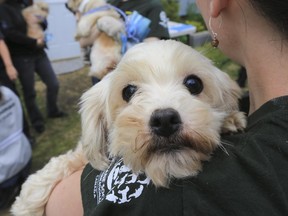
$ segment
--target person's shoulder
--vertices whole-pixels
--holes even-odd
[[[0,86],[0,90],[2,95],[1,102],[3,101],[5,102],[0,104],[2,105],[8,102],[9,101],[13,102],[16,106],[16,107],[20,107],[20,102],[19,98],[12,90],[7,87],[3,86]]]
[[[15,94],[12,90],[5,86],[0,86],[0,91],[1,89],[2,94],[6,96],[7,94],[7,96],[10,95],[8,96],[13,95]]]

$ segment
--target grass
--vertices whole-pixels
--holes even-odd
[[[31,129],[36,140],[36,144],[33,149],[32,164],[32,172],[42,168],[49,160],[52,157],[63,153],[70,149],[75,147],[80,137],[81,131],[80,117],[78,113],[79,108],[78,104],[81,96],[91,85],[90,78],[87,76],[88,72],[88,68],[84,68],[80,70],[57,76],[60,84],[60,90],[58,100],[59,107],[68,113],[68,117],[57,119],[46,119],[46,128],[45,132],[39,135],[37,134]],[[46,90],[45,85],[40,81],[36,81],[37,96],[37,100],[40,108],[43,114],[45,113],[45,94]]]

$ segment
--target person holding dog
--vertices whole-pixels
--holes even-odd
[[[88,215],[87,212],[94,212],[89,215],[123,215],[127,216],[142,215],[217,215],[222,216],[226,215],[281,216],[288,214],[288,203],[287,199],[288,189],[288,114],[288,60],[288,32],[287,19],[288,1],[256,0],[195,0],[211,33],[213,46],[218,48],[231,58],[246,68],[250,95],[250,105],[247,128],[243,133],[231,135],[223,135],[222,140],[225,150],[219,148],[214,153],[210,161],[205,162],[203,169],[196,177],[177,179],[170,184],[168,188],[156,188],[151,185],[144,187],[139,196],[125,203],[119,204],[104,199],[98,206],[93,196],[93,192],[100,180],[96,178],[98,172],[91,170],[88,174],[86,169],[76,172],[58,184],[51,195],[46,208],[46,215],[84,215]],[[124,187],[121,191],[116,187],[111,187],[111,195],[118,193],[125,193]],[[129,188],[134,188],[134,184],[130,184]],[[85,202],[81,203],[81,196]]]
[[[36,72],[47,87],[47,114],[49,118],[57,118],[66,116],[66,114],[58,108],[57,99],[59,88],[59,84],[50,62],[44,49],[45,47],[45,43],[44,38],[33,39],[27,36],[27,25],[22,15],[22,9],[28,5],[25,5],[26,1],[10,0],[0,4],[0,27],[5,37],[5,41],[11,54],[13,63],[18,72],[19,77],[23,90],[25,103],[30,120],[31,123],[36,132],[41,133],[45,130],[44,119],[37,105],[36,101],[35,78],[34,72]]]
[[[157,0],[109,0],[108,3],[120,9],[126,13],[131,13],[134,11],[136,11],[143,16],[149,19],[151,22],[149,26],[150,30],[144,41],[154,40],[165,39],[169,39],[170,37],[168,29],[168,18],[161,3],[161,1]]]

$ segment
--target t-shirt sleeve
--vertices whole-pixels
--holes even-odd
[[[151,9],[144,15],[151,20],[150,29],[150,31],[147,37],[157,37],[161,39],[168,39],[170,38],[168,28],[168,18],[160,3],[154,3],[156,4],[151,5]]]

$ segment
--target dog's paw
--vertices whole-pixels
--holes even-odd
[[[124,32],[124,26],[123,22],[113,17],[107,16],[102,16],[97,22],[97,26],[99,30],[104,32],[111,37],[116,38],[114,39],[118,38],[121,33]]]
[[[82,36],[78,34],[77,33],[74,37],[75,40],[78,41],[82,38]]]
[[[89,19],[85,19],[81,18],[78,23],[76,31],[76,35],[78,35],[82,37],[87,37],[91,34],[91,30],[93,26],[93,23],[92,25],[90,21],[89,23]]]
[[[225,118],[221,129],[221,133],[235,133],[240,131],[240,132],[244,130],[246,126],[246,117],[245,113],[236,111],[235,111],[233,112],[232,112]]]

